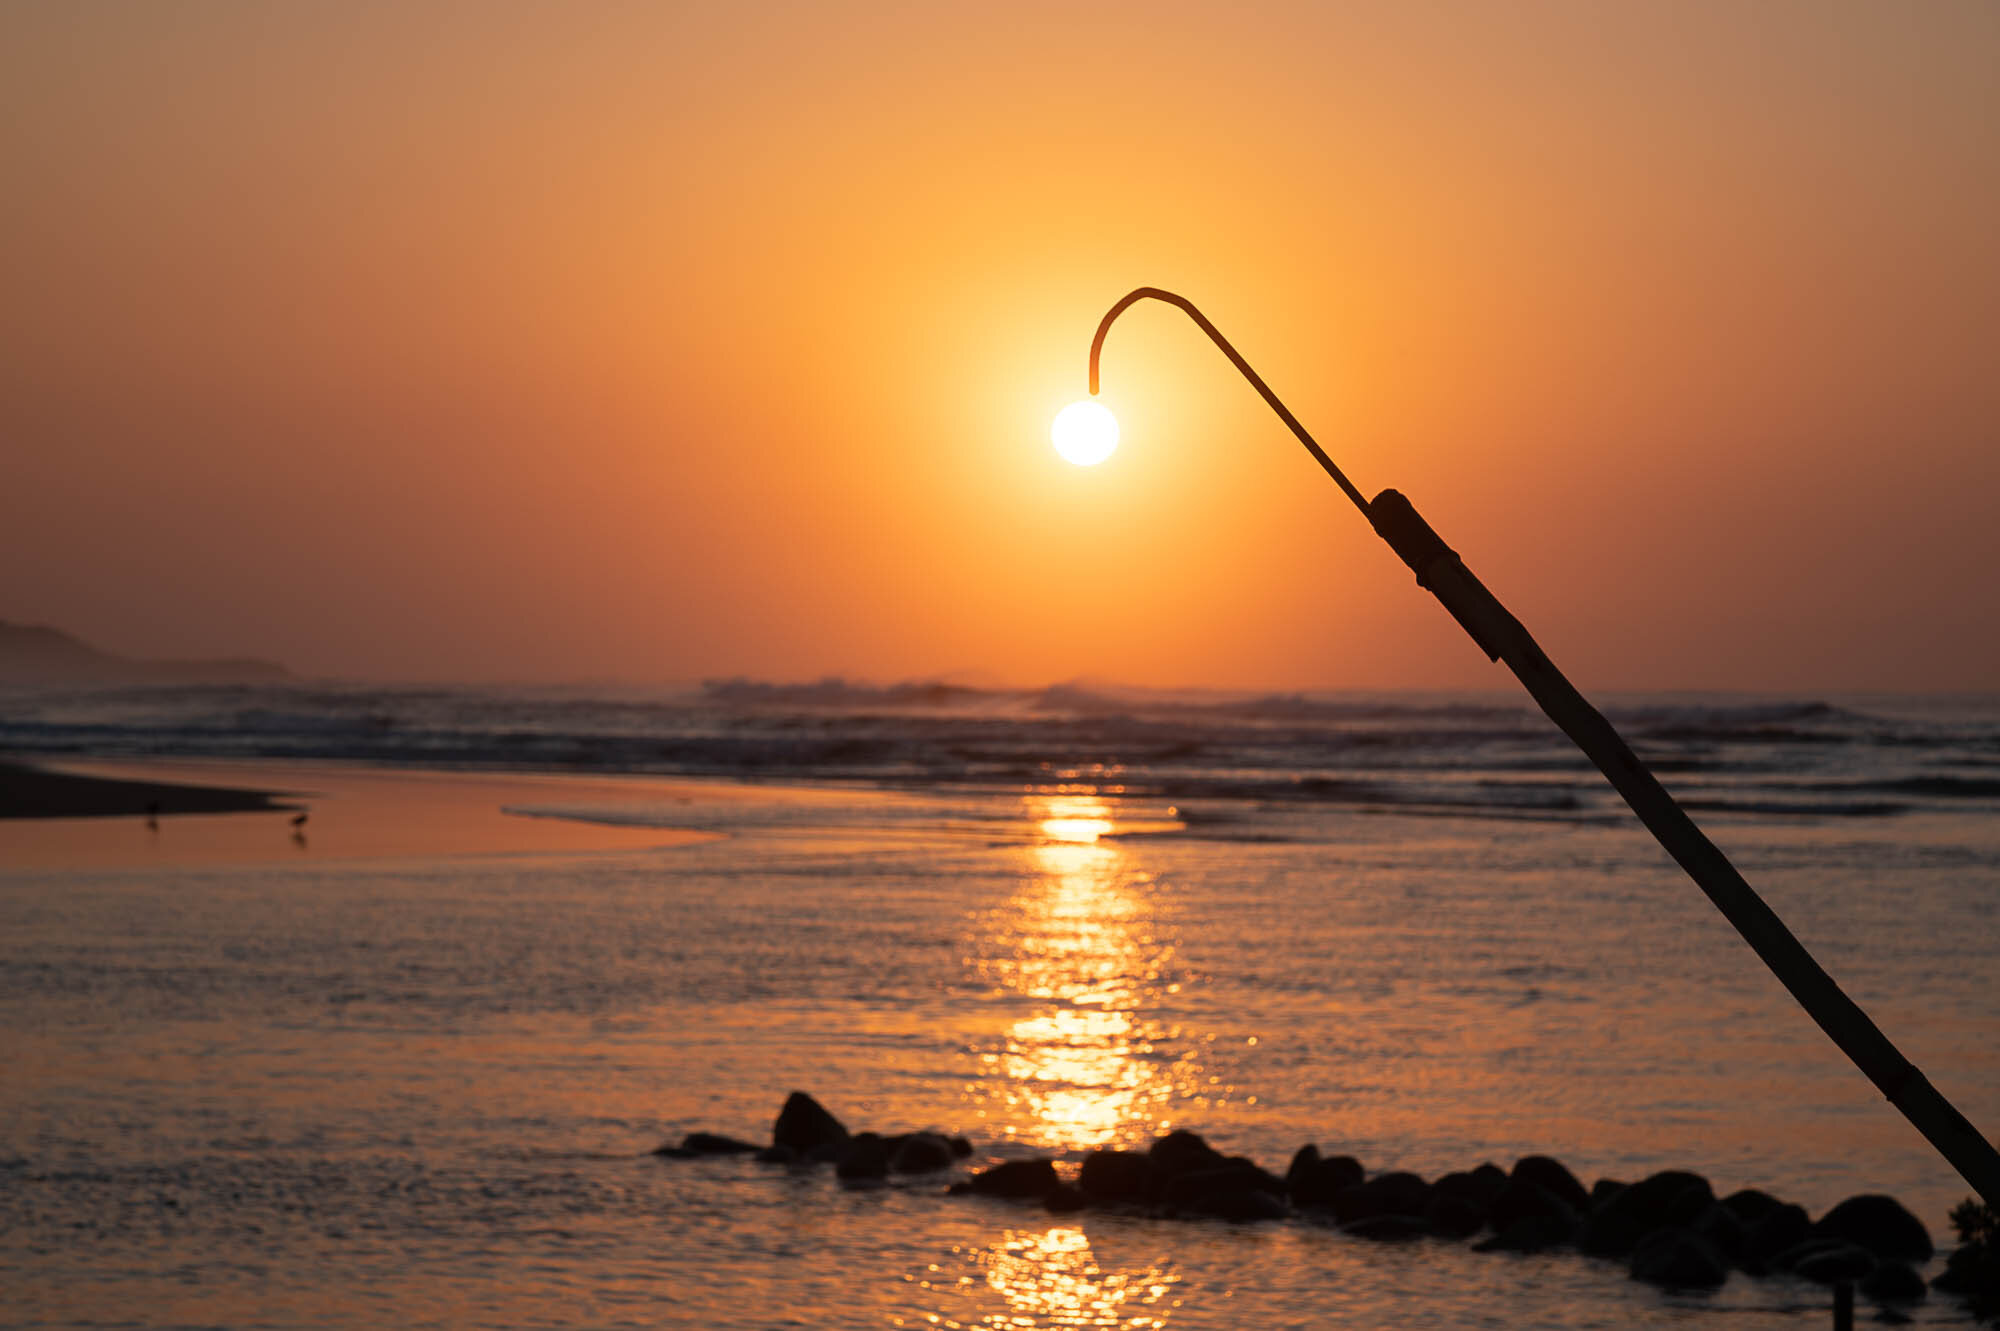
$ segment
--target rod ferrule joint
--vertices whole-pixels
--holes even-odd
[[[1471,577],[1456,552],[1452,550],[1400,492],[1392,489],[1381,492],[1367,507],[1367,516],[1377,532],[1415,573],[1418,584],[1433,593],[1491,661],[1500,659],[1499,647],[1481,627],[1476,616],[1451,593]]]

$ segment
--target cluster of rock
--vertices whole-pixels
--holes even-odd
[[[761,1162],[791,1166],[832,1164],[839,1179],[854,1183],[883,1180],[892,1175],[926,1174],[946,1169],[972,1154],[972,1145],[966,1137],[927,1131],[890,1135],[866,1131],[851,1134],[842,1122],[806,1093],[792,1092],[774,1123],[771,1143],[763,1145],[709,1132],[690,1133],[679,1145],[662,1145],[652,1154],[676,1158],[722,1155],[751,1155]]]
[[[1277,1219],[1295,1213],[1322,1220],[1358,1237],[1389,1241],[1428,1236],[1477,1241],[1478,1251],[1534,1252],[1566,1247],[1625,1262],[1634,1278],[1672,1287],[1714,1287],[1734,1269],[1757,1275],[1784,1271],[1825,1284],[1854,1280],[1865,1294],[1887,1304],[1923,1299],[1927,1284],[1913,1267],[1934,1255],[1924,1225],[1893,1199],[1871,1194],[1848,1199],[1814,1222],[1803,1208],[1749,1188],[1718,1199],[1706,1178],[1684,1171],[1664,1171],[1632,1183],[1604,1180],[1587,1189],[1565,1165],[1547,1156],[1526,1156],[1507,1171],[1489,1163],[1429,1180],[1402,1170],[1370,1175],[1352,1155],[1323,1156],[1314,1145],[1301,1148],[1282,1178],[1241,1156],[1224,1156],[1192,1132],[1162,1136],[1146,1152],[1102,1150],[1087,1154],[1074,1182],[1062,1180],[1049,1161],[1006,1161],[953,1189],[988,1195],[1038,1198],[1054,1212],[1098,1207],[1239,1220]]]
[[[1057,1214],[1093,1210],[1258,1222],[1298,1215],[1366,1239],[1392,1241],[1428,1236],[1475,1242],[1479,1251],[1537,1252],[1564,1247],[1625,1263],[1632,1277],[1665,1287],[1719,1287],[1734,1269],[1753,1275],[1786,1273],[1824,1284],[1853,1281],[1863,1295],[1887,1306],[1924,1299],[1928,1286],[1915,1267],[1934,1256],[1925,1225],[1892,1198],[1868,1194],[1847,1199],[1814,1221],[1802,1207],[1750,1188],[1718,1198],[1707,1180],[1694,1172],[1664,1171],[1631,1183],[1604,1179],[1587,1188],[1564,1164],[1548,1156],[1525,1156],[1508,1171],[1489,1163],[1429,1180],[1403,1170],[1370,1174],[1356,1158],[1302,1146],[1282,1177],[1242,1156],[1225,1156],[1192,1131],[1173,1131],[1143,1150],[1095,1150],[1068,1179],[1050,1159],[1008,1160],[950,1185],[951,1193],[1032,1201]],[[935,1133],[852,1134],[810,1096],[794,1091],[779,1114],[769,1147],[699,1132],[656,1153],[682,1157],[738,1151],[783,1164],[832,1163],[842,1180],[855,1184],[946,1169],[973,1152],[967,1139]]]

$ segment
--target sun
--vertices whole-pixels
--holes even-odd
[[[1094,466],[1106,460],[1115,450],[1119,441],[1119,428],[1116,419],[1108,409],[1096,401],[1082,400],[1073,403],[1062,409],[1055,418],[1051,428],[1051,438],[1056,452],[1067,461],[1078,466]]]

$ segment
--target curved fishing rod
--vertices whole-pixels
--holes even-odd
[[[1821,1029],[1991,1207],[2000,1208],[2000,1154],[1842,990],[1671,796],[1612,726],[1563,675],[1523,626],[1472,573],[1403,495],[1391,488],[1367,502],[1274,394],[1206,317],[1184,298],[1158,288],[1140,287],[1116,303],[1101,321],[1090,351],[1090,393],[1098,394],[1100,349],[1113,319],[1138,300],[1154,298],[1182,309],[1217,344],[1401,558],[1491,660],[1504,661],[1538,704],[1604,775],[1666,851],[1678,862]]]
[[[1304,445],[1314,458],[1364,515],[1370,515],[1369,504],[1264,381],[1211,322],[1186,298],[1160,288],[1142,287],[1131,292],[1117,302],[1102,319],[1092,342],[1089,359],[1089,392],[1094,397],[1099,393],[1099,362],[1102,345],[1111,325],[1124,310],[1141,299],[1156,299],[1175,306],[1187,314],[1216,344]]]

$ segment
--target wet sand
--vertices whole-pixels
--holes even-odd
[[[581,852],[675,846],[710,838],[710,834],[671,827],[673,807],[692,799],[755,798],[729,787],[654,778],[435,772],[252,761],[92,761],[35,766],[0,764],[0,866],[8,869],[154,867],[338,859]],[[616,825],[605,817],[649,825]]]

